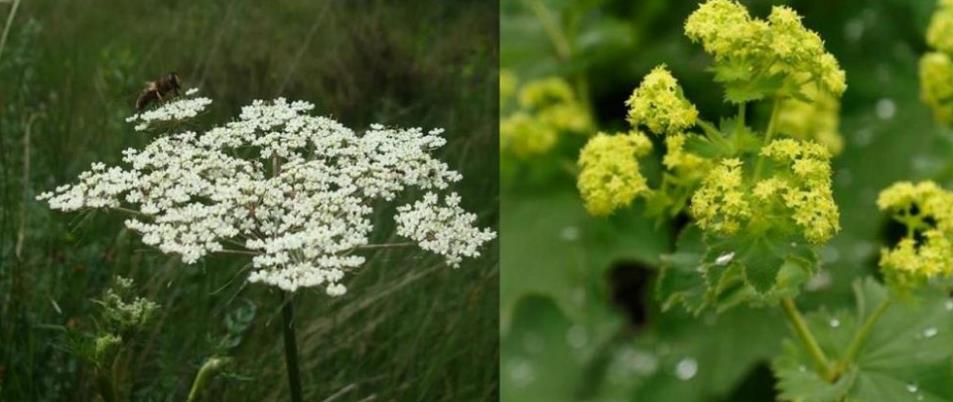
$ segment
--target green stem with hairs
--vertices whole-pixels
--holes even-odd
[[[781,300],[781,304],[787,318],[793,326],[797,335],[801,340],[808,353],[814,361],[818,371],[825,379],[832,380],[836,378],[836,374],[832,367],[828,358],[824,352],[820,347],[813,333],[810,329],[794,302],[791,298],[786,298]]]

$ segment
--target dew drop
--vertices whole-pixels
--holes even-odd
[[[585,328],[579,325],[575,325],[570,327],[566,334],[567,343],[572,347],[578,349],[583,348],[588,342],[588,336],[586,332]]]
[[[939,330],[935,327],[928,327],[930,328],[926,328],[923,332],[923,336],[926,338],[931,338],[937,335]]]
[[[621,357],[626,367],[635,373],[646,376],[654,374],[656,372],[658,365],[658,359],[650,353],[643,351],[631,349],[624,351]]]
[[[730,263],[733,259],[736,253],[732,252],[728,252],[720,255],[716,258],[715,263],[715,264],[720,266],[724,266]]]
[[[536,377],[535,370],[531,364],[524,360],[521,359],[515,362],[510,362],[509,367],[508,374],[510,378],[517,387],[524,387],[534,382]]]
[[[805,285],[805,289],[809,291],[815,291],[829,287],[831,284],[832,280],[831,276],[829,272],[825,270],[821,270],[821,271],[810,279],[808,281]]]
[[[578,240],[579,236],[579,229],[574,226],[565,226],[560,232],[560,236],[564,241],[571,242]]]
[[[698,367],[697,362],[694,358],[687,357],[680,360],[677,364],[675,368],[675,376],[681,380],[686,381],[694,378],[697,373]]]
[[[949,300],[945,302],[945,307],[947,311],[953,311],[953,300]]]
[[[876,105],[876,113],[878,117],[883,120],[888,120],[893,118],[896,112],[896,105],[892,99],[887,98],[883,98],[878,101]]]
[[[844,28],[845,32],[845,35],[849,41],[856,41],[860,39],[863,35],[865,29],[865,25],[863,19],[858,18],[848,21]]]
[[[852,138],[857,146],[862,147],[869,145],[873,140],[874,134],[872,130],[868,128],[863,128],[865,129],[858,130]]]
[[[917,384],[913,383],[909,384],[907,384],[906,388],[909,392],[914,393],[916,393],[918,390],[919,389]]]
[[[832,328],[838,328],[840,325],[841,324],[839,320],[835,318],[832,318],[829,323]]]

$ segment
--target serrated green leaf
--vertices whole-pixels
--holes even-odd
[[[934,289],[924,289],[918,292],[919,297],[917,301],[893,302],[873,328],[854,361],[847,366],[847,373],[855,373],[850,387],[841,388],[836,400],[872,402],[890,402],[906,400],[923,401],[953,401],[953,303],[947,295]],[[823,310],[808,315],[807,320],[821,347],[830,358],[838,360],[843,356],[857,330],[876,308],[890,294],[884,286],[869,278],[855,282],[855,307],[853,311],[841,310],[830,312]],[[775,360],[774,367],[782,394],[788,400],[820,401],[825,399],[811,399],[813,394],[821,385],[812,388],[805,380],[806,374],[792,370],[795,365],[813,367],[800,348],[785,349],[785,354]]]
[[[700,272],[702,257],[705,251],[705,245],[702,240],[703,234],[695,225],[690,225],[683,230],[678,239],[675,252],[663,256],[661,269],[656,286],[657,297],[662,303],[663,310],[668,310],[676,304],[681,304],[689,311],[696,313],[701,311],[705,305],[705,299],[706,287],[704,278]]]
[[[778,388],[780,393],[779,397],[788,400],[796,400],[802,402],[838,402],[853,385],[856,378],[856,372],[851,370],[844,374],[833,384],[823,378],[805,362],[809,359],[804,353],[802,348],[791,340],[785,340],[783,347],[784,353],[772,362],[772,369],[779,379]]]

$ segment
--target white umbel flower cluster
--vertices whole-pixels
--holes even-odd
[[[382,245],[368,244],[376,225],[375,209],[410,188],[426,193],[421,201],[397,208],[397,234],[415,241],[421,248],[444,256],[449,265],[458,266],[462,258],[479,256],[479,247],[496,237],[492,231],[475,227],[476,216],[459,208],[460,197],[453,193],[440,205],[437,193],[463,177],[430,154],[445,143],[440,130],[398,129],[376,125],[359,134],[329,118],[308,115],[314,106],[306,102],[288,102],[282,97],[271,102],[257,101],[241,110],[240,119],[201,133],[187,132],[160,136],[142,150],[128,149],[123,154],[124,167],[107,167],[99,162],[79,176],[78,182],[38,196],[56,210],[71,211],[87,208],[112,208],[135,212],[125,226],[142,234],[143,242],[192,264],[210,253],[223,252],[250,255],[254,269],[247,280],[274,285],[291,292],[301,287],[324,286],[329,295],[343,295],[347,290],[341,283],[345,273],[361,266],[367,258],[360,253]]]
[[[212,102],[211,98],[201,97],[190,97],[198,92],[197,88],[191,88],[185,92],[185,97],[179,98],[163,104],[157,108],[145,111],[131,116],[126,119],[127,123],[140,122],[133,127],[137,131],[144,131],[148,129],[156,123],[174,122],[187,120],[195,117],[207,108]]]
[[[455,192],[444,198],[444,205],[439,205],[438,196],[433,193],[427,193],[422,200],[410,205],[399,206],[396,218],[398,235],[415,240],[421,248],[445,256],[449,265],[457,267],[464,257],[475,257],[479,255],[479,249],[482,244],[495,238],[495,233],[487,229],[480,229],[474,226],[477,216],[462,209],[459,205],[461,199]]]

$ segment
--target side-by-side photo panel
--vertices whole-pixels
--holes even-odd
[[[953,401],[953,77],[953,2],[947,0],[870,2],[797,0],[612,1],[504,0],[501,6],[500,136],[501,162],[501,400],[522,402],[597,401],[679,402],[768,401]]]
[[[499,399],[498,128],[499,6],[486,1],[399,1],[213,0],[164,2],[0,0],[0,353],[0,402],[65,401],[293,401],[343,402],[494,401]]]

